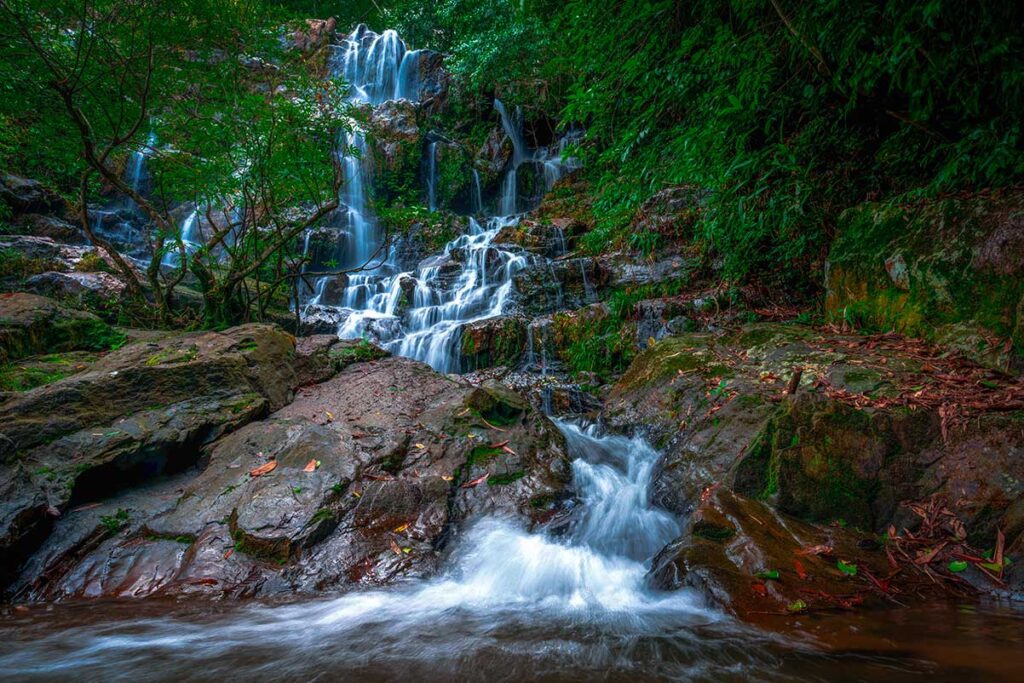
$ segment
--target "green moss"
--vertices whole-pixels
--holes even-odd
[[[473,448],[468,457],[467,462],[472,465],[482,465],[502,455],[503,451],[499,448],[493,448],[489,446],[478,446]]]
[[[198,355],[198,348],[193,346],[186,349],[167,349],[151,356],[145,361],[145,365],[150,367],[158,365],[163,365],[187,363],[196,359]]]
[[[526,471],[520,470],[515,472],[503,474],[493,475],[489,477],[487,482],[489,486],[499,486],[512,484],[526,476]]]

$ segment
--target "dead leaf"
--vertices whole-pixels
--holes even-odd
[[[401,533],[408,529],[409,525],[408,523],[405,523],[393,529],[395,533]]]
[[[319,466],[319,462],[315,459],[311,459],[304,468],[302,472],[310,473],[314,472],[317,468]]]
[[[796,553],[803,556],[812,556],[831,555],[834,549],[831,546],[822,544],[823,545],[818,545],[805,547]]]
[[[249,473],[251,477],[258,477],[273,471],[277,466],[277,460],[272,460],[262,465],[253,469]]]
[[[403,554],[401,549],[395,541],[394,539],[389,539],[391,549],[395,554],[400,556]]]
[[[807,580],[807,574],[803,565],[798,559],[794,559],[794,568],[798,576],[802,580]]]
[[[485,474],[470,481],[462,485],[462,488],[472,488],[482,483],[486,482],[489,477],[489,473],[485,473]]]

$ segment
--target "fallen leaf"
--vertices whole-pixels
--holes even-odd
[[[755,592],[763,596],[768,596],[768,591],[767,587],[764,583],[758,582],[751,585],[751,589]]]
[[[409,525],[408,523],[405,523],[393,529],[395,533],[401,533],[408,529]]]
[[[794,568],[798,576],[802,580],[807,580],[807,575],[805,569],[802,563],[798,559],[794,559]]]
[[[251,477],[258,477],[273,471],[277,466],[277,460],[272,460],[262,465],[253,469],[249,473]]]
[[[763,570],[755,574],[755,577],[760,579],[767,580],[779,580],[780,574],[778,570]]]
[[[472,488],[480,484],[485,482],[489,477],[489,473],[485,473],[485,474],[470,481],[462,485],[462,488]]]
[[[229,559],[234,552],[234,548],[230,548],[224,555],[225,560]]]
[[[947,569],[951,572],[955,573],[959,573],[964,571],[969,567],[968,562],[960,560],[953,560],[947,565]]]
[[[426,448],[424,444],[420,443],[416,443],[415,445],[414,443],[414,447],[421,450]]]
[[[412,549],[409,547],[402,547],[402,552],[407,554],[411,553]]]
[[[805,556],[810,556],[831,555],[833,551],[832,547],[828,545],[816,545],[807,547],[801,549],[797,554]]]
[[[805,611],[808,607],[806,603],[802,600],[799,599],[787,605],[787,611],[791,613],[797,613]]]
[[[401,549],[395,541],[394,539],[390,539],[390,547],[394,553],[400,556],[403,554]]]
[[[496,443],[490,445],[490,448],[498,449],[499,448],[504,448],[510,443],[509,440],[505,440],[500,442]]]
[[[319,462],[315,459],[311,459],[304,468],[303,472],[309,473],[313,472],[318,468]]]
[[[453,480],[454,478],[455,477],[442,475],[441,477],[443,481],[449,482]]]

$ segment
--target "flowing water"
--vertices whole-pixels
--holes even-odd
[[[787,642],[737,624],[686,591],[663,593],[649,589],[644,578],[652,555],[680,531],[676,518],[651,505],[648,489],[659,455],[643,440],[601,435],[570,423],[557,423],[569,443],[575,486],[580,502],[568,530],[558,535],[528,531],[511,519],[481,519],[458,539],[446,573],[437,579],[387,590],[361,591],[335,597],[280,603],[223,604],[149,601],[60,605],[0,618],[0,678],[15,680],[126,680],[135,681],[232,680],[452,680],[694,680],[976,680],[970,676],[990,675],[1009,681],[1022,670],[997,653],[1019,644],[1024,621],[1017,615],[944,608],[939,612],[874,614],[871,621],[831,621],[830,630],[841,629],[849,645],[834,651],[820,650],[811,642]]]
[[[494,102],[503,128],[514,149],[496,201],[497,215],[486,217],[479,175],[475,170],[470,174],[472,212],[477,218],[468,219],[469,231],[446,244],[442,252],[406,270],[401,270],[393,249],[381,255],[384,236],[366,198],[375,178],[365,137],[359,130],[348,134],[346,149],[354,151],[344,157],[345,181],[341,226],[345,229],[343,254],[336,260],[342,269],[371,265],[363,270],[349,274],[339,307],[345,316],[337,332],[343,338],[368,337],[393,353],[422,360],[440,372],[458,372],[461,336],[464,326],[506,313],[514,298],[514,276],[535,258],[514,247],[494,242],[501,230],[517,222],[520,211],[528,208],[520,194],[517,179],[520,167],[529,162],[541,166],[543,186],[548,189],[566,172],[575,167],[575,161],[566,154],[568,143],[579,134],[572,130],[555,150],[529,148],[523,135],[520,112],[510,113],[498,99]],[[422,91],[415,62],[421,52],[408,49],[393,30],[377,35],[360,25],[336,50],[331,62],[332,74],[350,84],[349,98],[355,103],[374,106],[395,98],[417,101]],[[431,211],[439,210],[437,187],[438,141],[426,144],[424,190],[426,204]],[[325,276],[313,285],[305,301],[305,307],[322,307],[326,282],[334,276]]]

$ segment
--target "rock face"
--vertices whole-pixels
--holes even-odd
[[[826,274],[826,313],[831,320],[924,337],[954,347],[980,363],[993,367],[1019,369],[1024,366],[1024,199],[1018,191],[1001,196],[967,200],[950,200],[907,207],[886,207],[869,203],[843,213],[828,259]]]
[[[44,187],[40,182],[7,174],[0,177],[0,200],[4,201],[15,214],[35,213],[40,214],[50,214],[63,213],[67,207],[66,203],[60,196]]]
[[[469,324],[463,327],[459,369],[467,371],[496,366],[513,367],[519,363],[526,346],[526,336],[527,320],[516,316],[502,316]]]
[[[318,381],[342,366],[337,376],[299,390],[294,401],[261,421],[251,422],[246,411],[218,433],[231,432],[206,446],[199,473],[155,486],[144,500],[124,494],[103,500],[99,509],[66,512],[11,590],[26,600],[75,596],[177,594],[244,595],[318,591],[356,584],[381,584],[434,572],[449,540],[472,517],[491,513],[515,515],[536,523],[553,515],[570,479],[564,443],[552,425],[515,394],[494,384],[476,388],[436,373],[421,363],[401,358],[374,360],[380,353],[321,337],[302,342],[298,363],[301,379]],[[39,493],[25,504],[45,509],[51,491],[36,489]],[[291,368],[287,359],[264,359],[257,367]],[[261,407],[280,407],[285,396],[262,397]],[[277,377],[276,385],[290,387],[295,377]],[[87,382],[93,371],[66,381]],[[237,340],[247,327],[225,333]]]
[[[1018,510],[1024,500],[1024,448],[1022,412],[1012,410],[1017,382],[963,360],[944,356],[940,350],[894,337],[867,338],[830,334],[797,325],[758,324],[727,334],[696,333],[667,337],[639,356],[609,395],[604,416],[612,426],[625,430],[639,424],[666,454],[664,469],[654,484],[656,501],[682,515],[694,509],[704,488],[722,483],[745,495],[768,502],[781,511],[813,522],[846,524],[880,532],[892,524],[914,528],[914,519],[901,504],[940,496],[963,522],[970,540],[980,547],[990,547],[999,528],[1012,545],[1023,527]],[[797,367],[801,370],[795,396],[786,393]],[[953,406],[968,403],[974,406],[958,414]],[[972,387],[969,400],[960,393],[964,386]]]
[[[132,483],[192,466],[202,445],[288,402],[295,383],[293,338],[274,326],[249,324],[223,333],[195,333],[154,342],[133,344],[106,355],[83,372],[8,398],[0,407],[0,544],[5,579],[48,534],[55,520],[76,503],[98,499]]]

